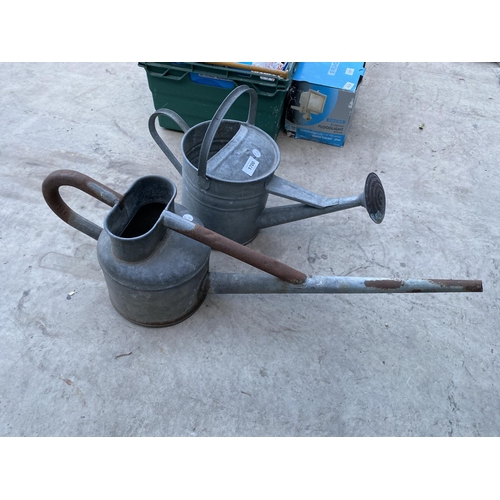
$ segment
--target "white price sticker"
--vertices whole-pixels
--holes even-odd
[[[251,156],[247,159],[247,160],[242,170],[247,174],[251,177],[257,168],[259,163],[259,161],[258,160]]]

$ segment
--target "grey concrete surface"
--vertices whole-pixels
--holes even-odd
[[[370,170],[380,175],[387,194],[387,215],[382,225],[373,224],[362,207],[264,230],[249,246],[310,274],[362,276],[483,279],[483,294],[393,295],[210,295],[194,316],[172,328],[150,329],[129,323],[112,308],[97,260],[95,241],[62,222],[48,208],[41,195],[41,182],[52,171],[63,168],[78,170],[122,193],[142,174],[162,174],[174,180],[181,194],[180,177],[148,134],[147,121],[154,110],[145,72],[135,64],[20,64],[0,63],[1,270],[0,332],[0,436],[498,436],[500,432],[499,361],[500,208],[497,141],[500,136],[500,67],[494,63],[368,63],[345,147],[338,148],[286,137],[282,131],[277,141],[282,154],[278,175],[329,197],[358,195]],[[63,189],[64,197],[76,210],[101,225],[109,208],[75,190]],[[214,251],[210,270],[256,272],[244,264]],[[179,158],[181,133],[163,130],[161,134]],[[282,203],[272,196],[269,204]]]

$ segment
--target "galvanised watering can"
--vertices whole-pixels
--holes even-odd
[[[307,276],[299,271],[203,227],[202,222],[182,205],[175,203],[176,187],[168,178],[153,175],[141,177],[122,195],[82,173],[70,170],[59,170],[50,174],[43,182],[42,191],[46,202],[56,215],[70,225],[97,240],[97,257],[106,281],[111,302],[117,311],[129,321],[149,327],[169,326],[185,320],[199,308],[208,293],[230,294],[235,293],[404,293],[430,292],[482,292],[482,282],[477,280],[428,280],[416,279],[404,280],[326,276]],[[81,190],[112,207],[104,221],[104,230],[75,212],[62,200],[59,190],[60,186],[71,186]],[[222,273],[209,273],[209,260],[211,248],[225,253],[263,271],[268,274]]]
[[[151,135],[182,176],[182,202],[185,207],[200,218],[206,227],[242,244],[247,244],[257,235],[260,229],[360,206],[365,207],[374,223],[381,223],[385,213],[385,193],[379,177],[373,172],[367,176],[363,192],[358,196],[343,198],[327,198],[309,191],[275,175],[280,162],[280,152],[276,143],[269,135],[254,125],[258,99],[256,91],[245,84],[234,89],[224,100],[211,121],[202,122],[190,128],[178,114],[169,109],[159,109],[149,118],[149,128]],[[185,133],[181,142],[183,160],[181,164],[158,134],[154,121],[159,115],[169,116]],[[246,122],[224,119],[226,114],[237,98],[247,91],[250,96],[248,118]],[[269,208],[265,208],[269,193],[298,202],[297,204]]]

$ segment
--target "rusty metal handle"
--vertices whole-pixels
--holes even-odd
[[[308,278],[305,274],[277,260],[262,254],[195,223],[166,210],[162,214],[164,224],[169,228],[186,236],[196,240],[214,249],[222,252],[274,276],[283,281],[294,284],[299,284],[304,282]]]
[[[44,179],[42,186],[42,191],[45,201],[55,214],[65,222],[80,231],[97,240],[102,230],[102,228],[75,212],[63,201],[59,191],[60,186],[70,186],[78,189],[112,207],[123,199],[122,195],[118,193],[88,176],[79,172],[71,170],[58,170],[53,172]]]
[[[148,122],[149,131],[151,135],[160,148],[169,159],[180,174],[182,175],[182,165],[174,155],[159,135],[156,129],[155,122],[157,116],[165,116],[170,118],[181,128],[184,133],[188,131],[190,127],[176,112],[165,108],[161,108],[151,115]]]
[[[251,88],[246,85],[242,85],[237,87],[227,96],[218,109],[215,114],[207,129],[201,146],[198,167],[198,176],[207,179],[206,172],[209,153],[216,133],[223,119],[230,108],[238,98],[245,92],[249,92],[250,96],[249,110],[247,122],[252,125],[254,124],[257,111],[258,98],[255,89]]]

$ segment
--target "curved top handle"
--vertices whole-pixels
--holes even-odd
[[[227,96],[218,109],[215,114],[207,129],[201,146],[198,167],[198,176],[201,176],[207,180],[206,171],[209,151],[210,151],[214,137],[225,115],[240,95],[246,92],[250,93],[250,99],[248,117],[246,123],[254,125],[257,109],[258,98],[255,89],[251,88],[246,85],[242,85],[237,87]]]
[[[159,116],[165,116],[170,118],[181,128],[184,133],[188,131],[190,127],[176,112],[165,108],[161,108],[151,115],[148,122],[149,131],[156,143],[169,159],[180,174],[182,175],[182,165],[173,154],[166,144],[160,137],[155,126],[155,119]]]
[[[68,224],[91,237],[97,240],[102,230],[102,228],[75,212],[62,200],[59,190],[60,186],[69,186],[74,187],[86,193],[112,207],[117,203],[122,202],[123,196],[88,176],[79,172],[71,170],[58,170],[53,172],[44,179],[42,186],[42,192],[46,202],[55,214]]]

